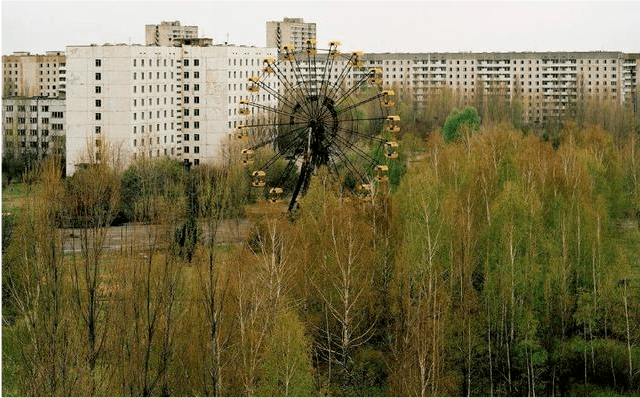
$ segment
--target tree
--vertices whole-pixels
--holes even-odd
[[[477,131],[480,125],[480,121],[477,110],[474,107],[468,106],[461,110],[456,108],[448,115],[442,129],[442,133],[446,142],[457,141],[465,128],[471,131]]]
[[[107,335],[109,315],[107,307],[101,297],[102,274],[104,265],[102,261],[105,250],[105,243],[108,229],[116,215],[119,201],[120,188],[119,161],[116,153],[105,142],[95,154],[89,145],[87,160],[88,167],[79,170],[67,181],[65,201],[67,205],[66,221],[79,228],[81,257],[78,262],[74,255],[71,274],[73,297],[78,315],[84,324],[86,343],[81,351],[85,356],[90,374],[88,394],[93,395],[99,393],[97,389],[98,376],[96,372],[96,365],[104,347],[103,343]]]
[[[283,308],[277,311],[274,319],[273,328],[266,340],[264,358],[261,362],[263,376],[257,391],[258,395],[271,396],[315,396],[313,373],[310,358],[310,353],[305,332],[304,324],[300,321],[294,311]]]
[[[76,393],[74,381],[78,376],[75,366],[79,362],[74,350],[75,344],[72,318],[68,315],[70,309],[67,268],[63,254],[62,233],[57,227],[57,219],[63,203],[64,188],[56,159],[52,158],[42,164],[37,173],[37,184],[24,207],[14,231],[11,245],[3,256],[3,271],[10,269],[7,293],[16,309],[19,317],[17,324],[17,341],[21,352],[19,366],[19,395],[72,395]]]

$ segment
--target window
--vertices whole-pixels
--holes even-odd
[[[101,120],[101,113],[95,113],[95,120]]]
[[[194,112],[194,116],[199,116],[199,108],[198,110],[197,108],[193,110]]]
[[[199,73],[200,72],[196,71],[194,73],[194,78],[197,78],[195,79],[199,78]]]
[[[187,59],[185,59],[183,64],[185,65],[183,66],[189,66],[189,60]]]
[[[184,126],[185,130],[187,128],[189,128],[189,122],[187,121],[184,122]]]
[[[95,102],[95,106],[97,107],[101,107],[101,101],[100,99],[96,99]]]
[[[101,80],[101,73],[95,73],[95,80]]]
[[[101,67],[101,59],[95,59],[95,66],[97,67]]]
[[[49,118],[42,118],[41,121],[42,124],[48,124],[49,122]]]
[[[100,134],[101,132],[101,126],[95,126],[95,132],[96,134]],[[134,127],[134,133],[135,131],[135,125]]]
[[[137,141],[135,138],[133,141],[133,145],[134,147],[137,146]]]
[[[49,106],[41,106],[41,111],[44,112],[48,112],[49,110]]]
[[[195,59],[194,62],[194,66],[199,66],[199,59]]]
[[[199,84],[194,84],[194,91],[199,91]]]
[[[33,112],[37,112],[37,106],[30,106],[30,111]]]
[[[54,123],[53,125],[52,123],[52,130],[63,130],[63,124],[58,124]]]
[[[189,141],[189,134],[183,134],[184,140],[185,141]]]
[[[183,149],[184,154],[185,153],[189,153],[189,147],[186,147],[186,145]]]
[[[194,148],[194,153],[199,153],[199,148],[200,147],[196,146]]]
[[[199,165],[199,159],[194,159],[194,164],[195,166]]]
[[[26,120],[27,119],[23,117],[19,117],[18,119],[18,123],[21,124],[25,124]]]
[[[184,97],[184,101],[182,101],[186,104],[190,103],[189,102],[189,97]]]
[[[184,72],[184,78],[187,79],[189,78],[189,72],[187,71],[188,72]]]
[[[199,121],[195,121],[194,124],[194,129],[198,129],[199,127]]]
[[[30,118],[30,123],[33,124],[37,124],[37,118]]]
[[[196,96],[194,98],[194,103],[199,103],[199,98],[200,97]]]
[[[184,91],[188,91],[189,89],[189,85],[188,84],[184,84]]]

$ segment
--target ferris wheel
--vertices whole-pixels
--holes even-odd
[[[329,49],[317,49],[315,40],[309,39],[302,49],[295,49],[293,45],[284,45],[278,58],[264,58],[262,74],[248,78],[248,96],[240,100],[238,113],[246,118],[239,126],[234,135],[247,145],[242,150],[242,162],[252,169],[252,187],[268,190],[270,200],[276,202],[291,193],[289,211],[295,207],[298,196],[306,192],[313,174],[318,167],[323,166],[352,182],[352,190],[361,195],[371,194],[372,183],[386,181],[388,168],[385,163],[398,157],[398,144],[395,139],[400,131],[400,116],[388,114],[394,107],[394,92],[390,89],[382,89],[382,68],[365,68],[363,52],[340,53],[338,41],[329,42]],[[262,147],[274,150],[269,158],[260,162],[256,161],[256,154]],[[265,94],[277,99],[277,105],[267,105],[259,98]],[[295,183],[287,188],[283,185],[294,176]],[[376,154],[385,153],[382,162]],[[274,167],[279,162],[287,166]]]

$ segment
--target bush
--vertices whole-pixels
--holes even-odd
[[[474,107],[469,106],[461,110],[457,108],[451,111],[446,120],[443,126],[442,133],[447,143],[458,139],[463,128],[467,128],[473,131],[479,130],[480,124],[480,118],[477,111]]]

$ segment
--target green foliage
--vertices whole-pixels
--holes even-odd
[[[11,291],[10,287],[12,278],[14,271],[15,262],[11,257],[6,255],[12,240],[16,226],[17,216],[11,214],[5,215],[3,211],[2,220],[2,255],[3,259],[2,264],[2,317],[4,322],[12,323],[17,313],[14,301],[11,295]]]
[[[313,370],[311,365],[310,350],[307,343],[304,326],[294,311],[285,311],[277,315],[274,321],[274,327],[266,343],[265,356],[261,363],[262,371],[264,375],[258,389],[258,396],[288,396],[295,397],[315,395],[314,388]]]
[[[13,182],[19,182],[26,173],[36,168],[39,162],[37,158],[36,154],[28,152],[17,153],[8,150],[3,152],[2,165],[3,189]]]
[[[458,140],[463,132],[463,129],[468,129],[468,131],[473,132],[477,131],[480,126],[480,119],[477,111],[474,107],[468,106],[461,110],[457,108],[451,111],[451,112],[447,117],[442,129],[442,133],[446,142],[450,142]]]
[[[564,132],[564,139],[556,151],[536,138],[522,135],[505,126],[499,126],[442,146],[436,137],[430,137],[423,162],[412,169],[403,180],[395,196],[400,208],[398,221],[402,227],[402,247],[396,260],[398,290],[406,292],[406,301],[401,301],[397,315],[408,328],[400,349],[405,367],[398,370],[404,381],[397,391],[402,395],[420,394],[420,374],[411,370],[421,366],[416,354],[426,355],[426,366],[439,366],[438,386],[444,385],[448,371],[461,375],[454,394],[466,394],[467,382],[472,395],[504,394],[517,396],[531,394],[570,394],[584,380],[585,370],[590,387],[624,395],[636,390],[638,380],[629,380],[629,359],[636,370],[635,345],[625,353],[628,333],[638,339],[637,332],[627,332],[624,297],[632,291],[622,289],[619,281],[640,270],[640,262],[628,257],[629,247],[637,248],[640,237],[635,228],[627,229],[621,238],[613,220],[628,218],[634,205],[620,198],[628,198],[632,184],[622,184],[621,160],[633,158],[629,147],[615,149],[608,134],[601,130],[573,128]],[[411,340],[416,335],[444,341],[451,352],[443,362],[428,362],[441,353]],[[431,318],[433,302],[440,303],[438,314],[442,326],[421,326],[417,319]],[[598,340],[608,334],[618,336],[605,345]],[[438,291],[433,286],[453,286],[452,290]],[[553,376],[566,382],[553,385]],[[492,369],[479,364],[491,360]],[[441,313],[449,315],[442,321]]]

